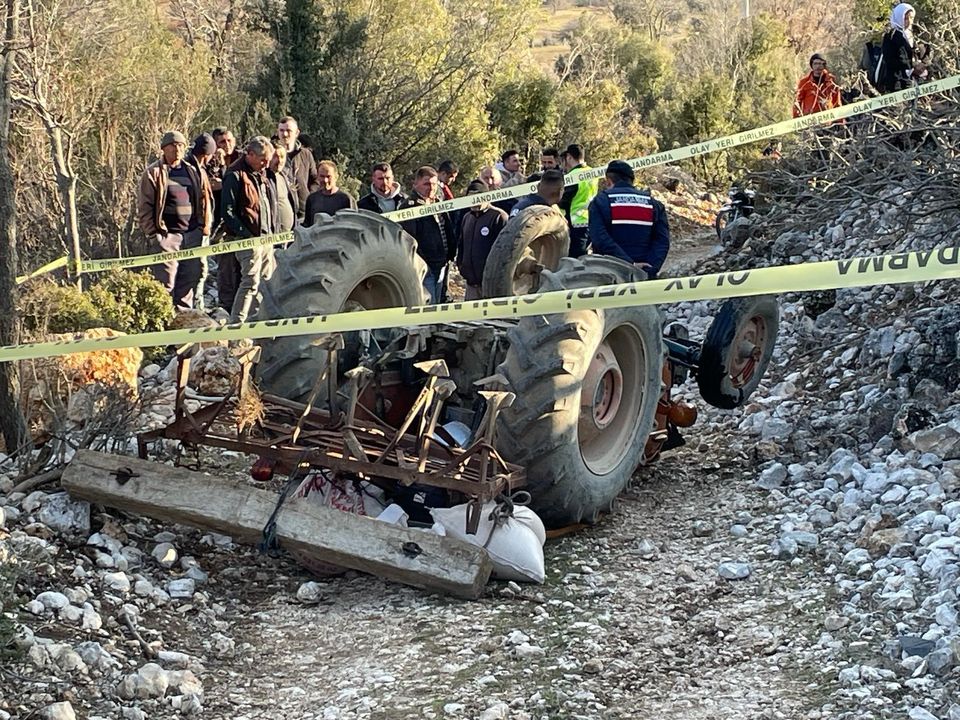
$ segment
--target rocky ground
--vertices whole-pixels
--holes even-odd
[[[356,575],[313,581],[292,562],[233,545],[228,538],[71,503],[55,486],[18,494],[9,478],[0,481],[0,603],[0,718],[409,718],[760,718],[960,720],[960,632],[957,595],[960,572],[960,290],[953,281],[921,286],[884,287],[782,297],[781,336],[768,376],[745,409],[722,411],[703,407],[686,445],[639,472],[615,513],[593,528],[546,543],[547,580],[542,586],[494,582],[480,601],[462,602]],[[881,236],[886,251],[925,248],[923,233],[892,238],[879,232],[896,219],[869,204],[793,235],[750,239],[742,249],[713,256],[709,234],[674,259],[709,270],[870,253]],[[664,309],[699,336],[705,332],[717,304],[703,301]],[[691,381],[680,392],[693,400],[698,392]]]

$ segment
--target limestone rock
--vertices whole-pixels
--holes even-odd
[[[146,663],[136,673],[132,673],[124,677],[117,689],[118,695],[124,699],[139,699],[160,698],[164,697],[170,684],[170,673],[155,663]]]
[[[194,387],[199,394],[209,396],[223,396],[229,393],[240,373],[240,363],[227,347],[215,347],[202,350],[191,362],[190,371],[190,385]]]
[[[47,706],[41,710],[40,717],[44,720],[76,720],[76,714],[70,702],[58,702]]]
[[[73,501],[67,493],[58,493],[48,497],[38,514],[39,520],[52,529],[62,534],[74,534],[86,536],[90,533],[90,504],[85,501]]]
[[[960,458],[960,419],[954,419],[947,423],[913,433],[909,438],[914,447],[922,453],[932,453],[945,460],[956,459]]]

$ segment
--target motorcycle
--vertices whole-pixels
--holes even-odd
[[[755,190],[733,186],[728,193],[728,202],[721,207],[716,216],[715,224],[718,240],[722,241],[722,232],[725,227],[741,217],[750,217],[755,211],[754,201]]]

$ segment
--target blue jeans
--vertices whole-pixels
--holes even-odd
[[[435,304],[445,302],[447,294],[446,289],[447,275],[445,267],[434,268],[428,266],[428,270],[423,280],[423,286],[429,297],[428,304]]]

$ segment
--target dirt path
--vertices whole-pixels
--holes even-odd
[[[712,228],[702,228],[694,232],[678,236],[674,235],[670,251],[661,276],[677,276],[693,274],[699,262],[720,252],[721,248],[718,244],[716,235]]]
[[[460,602],[358,576],[323,581],[317,605],[300,605],[293,600],[302,577],[275,578],[273,594],[236,605],[236,620],[227,631],[241,648],[236,657],[213,668],[205,718],[405,718],[409,717],[510,718],[652,718],[801,717],[820,702],[805,687],[815,673],[807,640],[822,615],[820,592],[803,570],[765,558],[774,520],[764,515],[764,494],[750,488],[746,458],[687,447],[639,473],[637,486],[625,495],[618,510],[595,528],[547,544],[547,583],[523,588],[520,597],[504,583],[491,584],[487,597],[475,602]],[[732,560],[751,563],[751,577],[733,582],[718,578],[719,563]],[[735,538],[729,528],[738,523],[746,528],[745,538]]]

